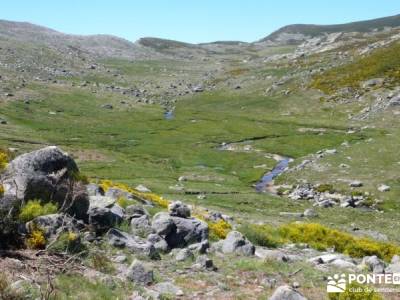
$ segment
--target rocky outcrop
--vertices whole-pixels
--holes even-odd
[[[1,178],[4,188],[4,198],[8,199],[10,205],[18,204],[33,199],[39,199],[45,202],[56,202],[61,211],[82,219],[86,218],[86,214],[89,206],[89,201],[85,186],[76,180],[76,176],[79,172],[78,168],[74,160],[66,153],[62,151],[57,147],[52,146],[21,155],[10,162]]]

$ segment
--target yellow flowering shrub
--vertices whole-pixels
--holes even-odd
[[[0,186],[0,198],[4,193],[4,187],[1,183]]]
[[[38,228],[37,228],[33,230],[26,241],[28,248],[33,249],[44,249],[46,245],[46,239],[42,230]]]
[[[144,193],[132,188],[125,184],[121,183],[116,183],[110,180],[101,180],[99,185],[101,186],[104,191],[106,191],[110,188],[117,188],[130,193],[139,198],[147,200],[154,203],[155,204],[161,206],[159,207],[167,208],[169,204],[169,201],[165,199],[161,196],[154,193]]]
[[[232,228],[230,224],[224,220],[220,220],[216,222],[207,222],[209,227],[209,233],[211,238],[215,237],[219,239],[225,239],[227,235]]]
[[[4,152],[0,150],[0,171],[6,167],[8,162],[8,157],[7,153]]]
[[[317,249],[324,250],[328,248],[333,248],[338,252],[344,253],[354,257],[361,257],[375,255],[389,262],[394,255],[400,255],[400,246],[386,242],[380,242],[365,238],[354,237],[348,233],[326,227],[317,223],[292,223],[279,227],[279,233],[283,238],[293,242],[306,243],[312,247]]]

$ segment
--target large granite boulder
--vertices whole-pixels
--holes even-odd
[[[4,198],[8,199],[7,204],[10,206],[23,203],[29,200],[35,199],[39,199],[45,202],[55,202],[63,213],[65,212],[78,218],[84,219],[89,206],[89,202],[86,187],[76,179],[79,170],[74,160],[66,153],[54,146],[50,146],[45,148],[21,155],[10,162],[1,177],[4,188]]]

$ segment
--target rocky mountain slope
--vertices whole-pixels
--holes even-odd
[[[381,28],[381,23],[361,23],[363,27],[334,27],[335,31],[306,37],[296,44],[223,42],[196,45],[145,37],[134,44],[115,37],[99,36],[84,37],[67,35],[26,23],[0,22],[0,259],[0,265],[5,274],[0,279],[0,298],[9,299],[251,299],[353,299],[355,293],[326,294],[328,278],[340,273],[399,273],[400,237],[398,230],[400,185],[398,147],[400,140],[400,62],[399,51],[400,27]],[[366,299],[397,299],[397,293],[358,294]]]
[[[293,44],[297,44],[303,41],[311,38],[318,37],[328,34],[341,32],[342,33],[348,33],[353,32],[364,33],[383,30],[400,26],[400,15],[393,16],[364,21],[354,22],[344,24],[330,25],[299,24],[289,25],[281,28],[259,41],[262,42],[273,42]]]

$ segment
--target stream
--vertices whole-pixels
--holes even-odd
[[[290,161],[291,161],[291,158],[285,157],[281,157],[281,158],[273,169],[269,172],[265,173],[258,183],[255,185],[255,189],[259,192],[261,192],[265,191],[268,186],[273,180],[275,178],[279,175],[285,171],[288,166]]]

